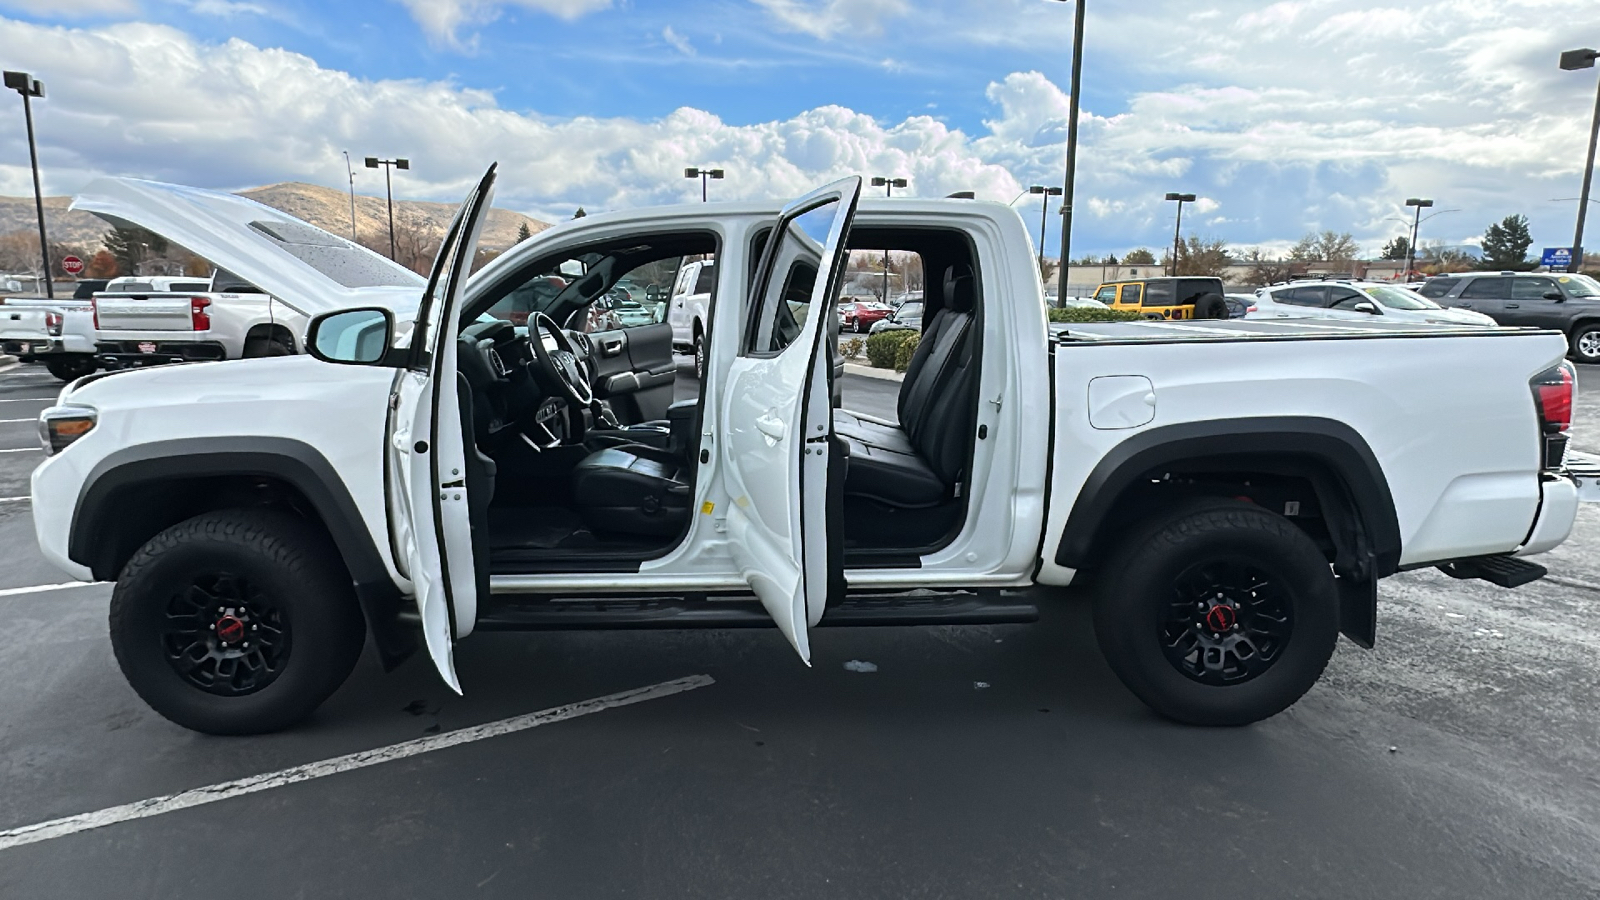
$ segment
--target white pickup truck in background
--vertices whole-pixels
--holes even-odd
[[[69,381],[95,371],[98,367],[94,357],[96,340],[91,299],[96,290],[106,285],[97,279],[79,282],[71,298],[9,297],[0,306],[0,353],[16,355],[23,363],[42,363],[52,375],[64,381]]]
[[[704,377],[710,301],[717,276],[716,260],[708,258],[684,263],[679,270],[669,302],[668,320],[672,327],[674,350],[693,352],[697,377]]]

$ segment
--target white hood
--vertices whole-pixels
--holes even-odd
[[[1485,314],[1469,310],[1450,308],[1444,308],[1435,310],[1429,310],[1422,314],[1428,322],[1446,324],[1484,325],[1491,326],[1497,324],[1493,319]]]
[[[277,210],[233,194],[129,178],[103,178],[92,182],[75,198],[71,208],[95,213],[116,225],[130,223],[149,230],[231,272],[289,306],[309,316],[333,310],[367,306],[392,308],[402,320],[418,306],[426,282],[421,276],[368,249]]]

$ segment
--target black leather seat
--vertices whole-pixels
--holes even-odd
[[[691,498],[690,473],[681,459],[670,451],[639,445],[627,445],[603,449],[589,455],[573,469],[571,484],[578,512],[589,529],[595,532],[647,536],[670,537],[679,534],[688,520]]]
[[[870,499],[898,508],[924,508],[938,506],[953,498],[969,457],[977,384],[975,360],[976,330],[974,311],[976,288],[971,268],[956,264],[945,273],[942,308],[929,320],[903,381],[897,405],[901,426],[888,426],[839,410],[834,415],[835,433],[846,442],[850,453],[844,495]]]

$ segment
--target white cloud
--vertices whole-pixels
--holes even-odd
[[[259,48],[239,40],[207,45],[169,27],[133,23],[101,30],[47,28],[0,19],[0,44],[15,48],[18,65],[68,57],[82,62],[54,77],[50,106],[39,117],[43,168],[49,193],[69,193],[97,174],[120,174],[230,189],[294,179],[343,186],[343,150],[410,157],[413,169],[396,175],[396,191],[405,197],[455,201],[492,160],[501,162],[500,204],[549,218],[566,218],[578,204],[594,210],[693,200],[698,188],[681,177],[685,164],[725,167],[729,177],[715,186],[718,197],[789,199],[841,175],[889,170],[912,179],[913,193],[936,196],[969,188],[987,197],[1008,199],[1018,188],[1006,168],[981,158],[969,136],[921,115],[890,125],[837,105],[808,110],[782,120],[732,125],[707,112],[684,107],[658,119],[591,118],[554,119],[502,109],[488,93],[439,82],[358,79],[286,50]],[[26,166],[0,166],[0,192],[29,192]],[[19,137],[0,137],[0,160],[27,159]],[[381,193],[381,181],[361,174],[356,189]]]
[[[198,14],[229,18],[245,15],[268,17],[272,15],[272,11],[262,4],[240,0],[193,0],[189,6],[191,11]]]
[[[116,15],[131,14],[138,11],[138,3],[134,0],[0,0],[0,8],[8,9],[35,15],[45,13],[58,16],[73,17],[96,15]]]
[[[612,5],[612,0],[396,0],[409,10],[413,18],[431,38],[458,47],[471,44],[470,40],[463,42],[459,35],[461,28],[487,24],[497,18],[504,7],[513,6],[544,13],[568,20],[577,19],[589,13],[608,8]]]
[[[668,25],[663,29],[662,38],[671,46],[686,56],[695,56],[697,52],[687,37],[677,32],[672,26]]]
[[[828,39],[847,31],[857,37],[879,34],[885,20],[908,14],[912,10],[908,0],[753,0],[756,4],[767,10],[785,30],[805,33],[821,39]]]

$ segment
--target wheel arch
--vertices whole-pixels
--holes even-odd
[[[1282,495],[1271,488],[1256,495],[1253,479],[1312,492],[1323,531],[1315,535],[1325,544],[1341,585],[1351,637],[1370,646],[1376,580],[1398,571],[1402,541],[1393,500],[1384,472],[1367,442],[1350,425],[1320,417],[1262,417],[1178,424],[1153,429],[1134,435],[1112,449],[1090,474],[1071,510],[1055,555],[1056,563],[1074,569],[1092,568],[1125,524],[1155,503],[1171,502],[1161,491],[1178,489],[1243,497],[1257,502]],[[1306,520],[1289,519],[1309,531]]]
[[[129,558],[155,534],[196,515],[224,508],[266,506],[286,509],[327,531],[348,573],[386,667],[395,666],[415,649],[415,635],[399,624],[402,599],[359,510],[333,465],[312,446],[289,438],[254,437],[181,439],[144,444],[116,451],[96,464],[80,491],[69,531],[68,558],[90,569],[96,580],[114,581]]]
[[[275,323],[258,323],[248,330],[245,337],[246,347],[253,341],[260,340],[277,341],[282,343],[288,347],[292,353],[297,353],[301,350],[291,331],[285,326]]]

